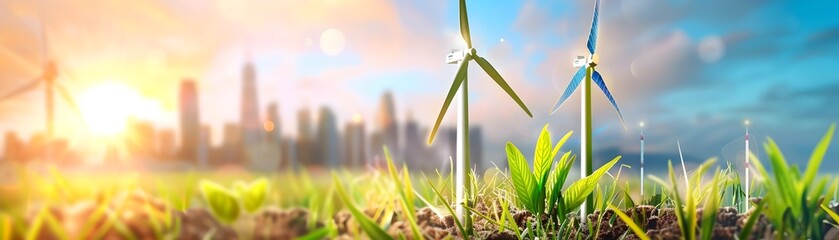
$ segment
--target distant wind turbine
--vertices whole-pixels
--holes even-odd
[[[581,116],[581,129],[583,133],[581,136],[581,178],[588,176],[592,173],[592,146],[591,88],[592,81],[601,89],[614,108],[617,112],[624,129],[626,129],[623,117],[617,104],[607,87],[600,73],[594,69],[598,65],[594,62],[597,37],[600,0],[596,0],[591,29],[587,44],[590,55],[588,57],[582,56],[578,56],[574,62],[574,67],[580,68],[573,76],[568,86],[558,101],[553,108],[552,113],[556,112],[575,90],[579,86],[584,77],[585,81],[582,87]],[[581,215],[584,219],[588,212],[593,212],[593,196],[591,193],[581,207]]]
[[[40,42],[41,61],[43,62],[43,72],[38,76],[15,89],[4,94],[0,95],[0,102],[2,102],[19,95],[30,91],[38,87],[43,83],[45,88],[46,120],[46,135],[45,160],[52,160],[52,154],[51,149],[54,138],[54,94],[57,90],[59,95],[65,100],[72,110],[80,114],[78,106],[66,87],[56,80],[58,77],[58,69],[56,63],[50,58],[45,26],[45,22],[41,13],[40,18],[40,27],[41,31]]]
[[[465,0],[459,0],[460,32],[467,46],[467,50],[454,51],[447,56],[447,64],[460,64],[451,87],[443,104],[429,138],[428,144],[432,143],[443,118],[455,95],[459,95],[457,105],[459,109],[457,117],[456,156],[456,212],[459,218],[471,229],[471,220],[468,214],[464,214],[462,204],[464,200],[469,198],[470,190],[469,176],[468,172],[470,168],[469,150],[468,95],[467,71],[469,62],[474,60],[484,71],[491,78],[525,111],[528,116],[532,117],[531,112],[494,67],[484,58],[478,55],[476,49],[472,47]]]

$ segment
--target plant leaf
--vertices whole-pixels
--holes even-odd
[[[246,211],[252,213],[258,210],[264,203],[267,197],[267,193],[269,188],[268,180],[264,178],[261,178],[254,181],[249,184],[238,182],[235,184],[235,188],[238,195],[241,200]]]
[[[612,160],[605,164],[588,176],[570,185],[563,194],[565,207],[569,210],[575,209],[581,205],[589,194],[593,192],[599,181],[606,172],[615,164],[620,160],[621,156],[617,156]]]
[[[539,186],[540,190],[544,191],[548,176],[553,164],[553,153],[551,144],[552,144],[550,133],[548,129],[548,124],[545,124],[537,141],[536,146],[534,152],[534,174],[537,180],[537,185]]]
[[[218,218],[227,223],[231,223],[237,219],[240,213],[239,205],[233,193],[222,186],[210,181],[202,180],[199,187],[205,200],[209,205],[211,210]]]
[[[506,151],[508,160],[508,164],[510,168],[513,185],[519,200],[524,204],[526,208],[532,212],[536,212],[531,193],[531,191],[535,185],[535,181],[534,177],[530,171],[528,164],[525,158],[518,148],[512,143],[508,142],[506,145]]]

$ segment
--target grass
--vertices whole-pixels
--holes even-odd
[[[671,162],[665,180],[651,175],[649,199],[632,199],[638,187],[620,176],[632,166],[618,165],[619,155],[584,179],[567,179],[576,155],[571,152],[559,153],[570,132],[555,142],[546,126],[538,136],[532,159],[527,159],[512,142],[506,146],[510,171],[494,168],[480,175],[469,174],[472,192],[471,204],[463,206],[475,220],[471,227],[455,218],[451,233],[461,237],[473,234],[509,234],[518,239],[586,239],[608,233],[614,226],[625,224],[628,230],[620,236],[634,235],[647,240],[646,218],[631,211],[639,204],[651,204],[657,209],[673,209],[683,239],[712,239],[718,208],[735,207],[742,212],[751,211],[741,231],[736,233],[740,239],[748,239],[761,231],[759,217],[763,216],[772,224],[770,236],[777,239],[820,239],[823,233],[839,224],[839,215],[829,208],[826,199],[834,195],[839,182],[837,177],[817,174],[836,128],[832,125],[816,146],[806,165],[801,167],[789,163],[773,140],[768,139],[764,145],[767,159],[752,158],[757,173],[752,195],[764,200],[746,204],[738,170],[729,163],[718,163],[713,158],[693,169],[676,170]],[[195,208],[209,208],[215,217],[231,227],[269,207],[289,208],[304,207],[310,213],[305,223],[310,231],[300,239],[334,238],[341,234],[333,218],[340,211],[347,211],[357,224],[343,233],[353,238],[366,236],[375,239],[422,239],[431,237],[418,220],[418,209],[427,207],[439,217],[454,215],[453,169],[431,175],[412,172],[404,166],[397,166],[385,148],[387,169],[361,172],[342,170],[331,172],[286,172],[274,174],[238,173],[170,173],[104,174],[90,175],[61,172],[55,168],[41,173],[18,167],[16,184],[0,187],[0,239],[38,239],[48,235],[57,239],[98,238],[115,231],[123,239],[141,238],[118,216],[137,209],[129,204],[103,205],[127,192],[141,190],[148,195],[163,200],[169,208],[177,211]],[[138,208],[151,216],[149,224],[156,239],[174,239],[181,223],[171,212],[153,209],[148,202]],[[90,217],[71,229],[52,211],[91,201],[95,203]],[[578,219],[575,214],[588,194],[594,195],[595,214],[588,219]],[[395,216],[397,221],[405,223],[402,231],[394,231],[394,225],[388,216]],[[522,221],[515,216],[528,211],[534,215]],[[239,233],[249,229],[236,229]]]

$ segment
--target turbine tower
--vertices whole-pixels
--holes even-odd
[[[56,80],[58,79],[58,68],[56,63],[51,59],[49,51],[43,14],[39,15],[41,35],[40,38],[40,55],[43,66],[42,74],[15,89],[0,96],[0,102],[4,101],[37,88],[43,83],[45,92],[45,111],[46,119],[45,123],[46,131],[46,144],[44,148],[44,160],[52,161],[52,149],[54,142],[54,104],[55,92],[57,91],[75,113],[81,114],[75,101],[65,86]]]
[[[583,133],[581,137],[581,178],[588,176],[592,173],[592,144],[591,95],[591,82],[593,81],[602,91],[617,112],[624,129],[626,128],[621,112],[612,95],[607,88],[605,83],[600,73],[596,70],[595,53],[598,30],[598,24],[600,0],[596,0],[591,29],[587,44],[590,55],[588,57],[582,56],[578,56],[574,61],[574,67],[580,68],[572,78],[568,86],[559,100],[553,108],[552,113],[557,111],[560,107],[577,88],[583,78],[586,78],[582,87],[581,116],[581,129]],[[581,207],[581,217],[584,219],[588,212],[593,212],[593,194],[590,194]]]
[[[473,60],[523,109],[529,117],[533,117],[530,111],[493,66],[484,58],[478,55],[476,49],[472,47],[465,0],[459,0],[460,33],[467,46],[467,50],[454,51],[447,56],[447,64],[460,64],[451,87],[443,104],[429,138],[428,144],[432,143],[443,118],[455,95],[459,96],[457,104],[459,110],[457,118],[456,151],[456,210],[457,216],[468,227],[467,232],[471,232],[471,221],[469,214],[465,214],[462,204],[466,203],[465,200],[470,198],[471,190],[469,179],[470,162],[469,153],[468,95],[467,71],[469,62]]]

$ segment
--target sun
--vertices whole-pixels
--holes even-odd
[[[119,134],[125,130],[127,120],[131,117],[137,117],[148,113],[150,108],[154,108],[154,104],[150,101],[142,96],[135,90],[123,84],[112,82],[108,82],[103,84],[95,86],[87,90],[81,97],[79,103],[82,114],[89,127],[91,133],[110,136]]]

